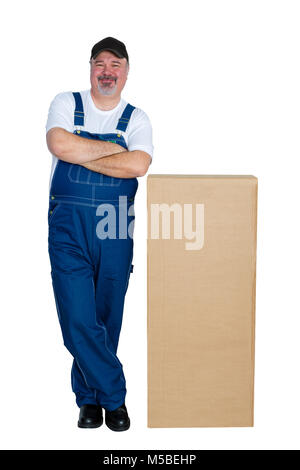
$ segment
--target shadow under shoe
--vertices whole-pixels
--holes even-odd
[[[126,407],[124,402],[124,404],[119,407],[116,409],[111,411],[107,410],[105,410],[105,422],[108,428],[114,431],[124,431],[129,429],[130,425],[130,421]]]
[[[99,427],[103,424],[103,420],[102,407],[98,405],[87,404],[82,406],[81,405],[78,423],[78,427],[83,428],[95,428]]]

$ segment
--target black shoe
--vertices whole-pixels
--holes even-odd
[[[116,409],[111,411],[105,410],[105,422],[108,428],[114,431],[124,431],[130,428],[130,421],[125,404],[125,403],[119,407]]]
[[[97,405],[87,404],[82,406],[81,405],[78,423],[78,427],[83,428],[95,428],[100,427],[103,423],[102,407]]]

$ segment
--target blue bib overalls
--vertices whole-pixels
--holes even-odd
[[[53,289],[64,343],[74,358],[71,373],[72,389],[76,396],[76,402],[79,407],[85,404],[98,404],[109,410],[117,409],[124,401],[126,393],[126,384],[122,365],[116,355],[123,314],[124,301],[132,268],[133,248],[134,200],[138,185],[137,178],[116,178],[91,171],[80,165],[72,164],[59,160],[55,169],[51,184],[48,219],[49,229],[49,251]],[[75,104],[74,123],[74,133],[84,138],[111,141],[127,148],[125,140],[119,131],[125,132],[134,107],[128,104],[119,120],[115,133],[103,134],[92,134],[83,130],[84,124],[84,111],[80,93],[74,93]],[[100,223],[103,229],[109,223],[109,233],[115,233],[115,237],[105,236],[99,229]]]

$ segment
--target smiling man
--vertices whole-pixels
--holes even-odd
[[[122,364],[116,355],[121,327],[125,297],[131,272],[133,255],[134,200],[138,186],[137,178],[145,175],[152,160],[153,151],[151,123],[146,113],[126,102],[121,96],[129,71],[129,59],[125,44],[114,38],[108,37],[95,44],[91,51],[90,64],[90,90],[75,93],[67,92],[58,94],[51,103],[46,127],[48,147],[53,156],[53,161],[50,180],[50,196],[48,217],[49,231],[49,251],[52,281],[59,320],[65,345],[73,357],[71,381],[77,404],[80,409],[78,426],[82,428],[93,428],[101,426],[103,419],[102,407],[105,409],[105,421],[108,427],[116,432],[129,429],[130,421],[125,403],[126,385]],[[105,215],[112,210],[115,214],[113,230],[105,230]],[[110,233],[119,233],[126,223],[126,236],[109,237]]]

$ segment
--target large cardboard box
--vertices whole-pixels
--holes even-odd
[[[147,178],[148,229],[147,288],[148,310],[148,427],[206,427],[253,426],[254,380],[254,354],[256,266],[257,198],[257,178],[250,175],[152,175]]]

